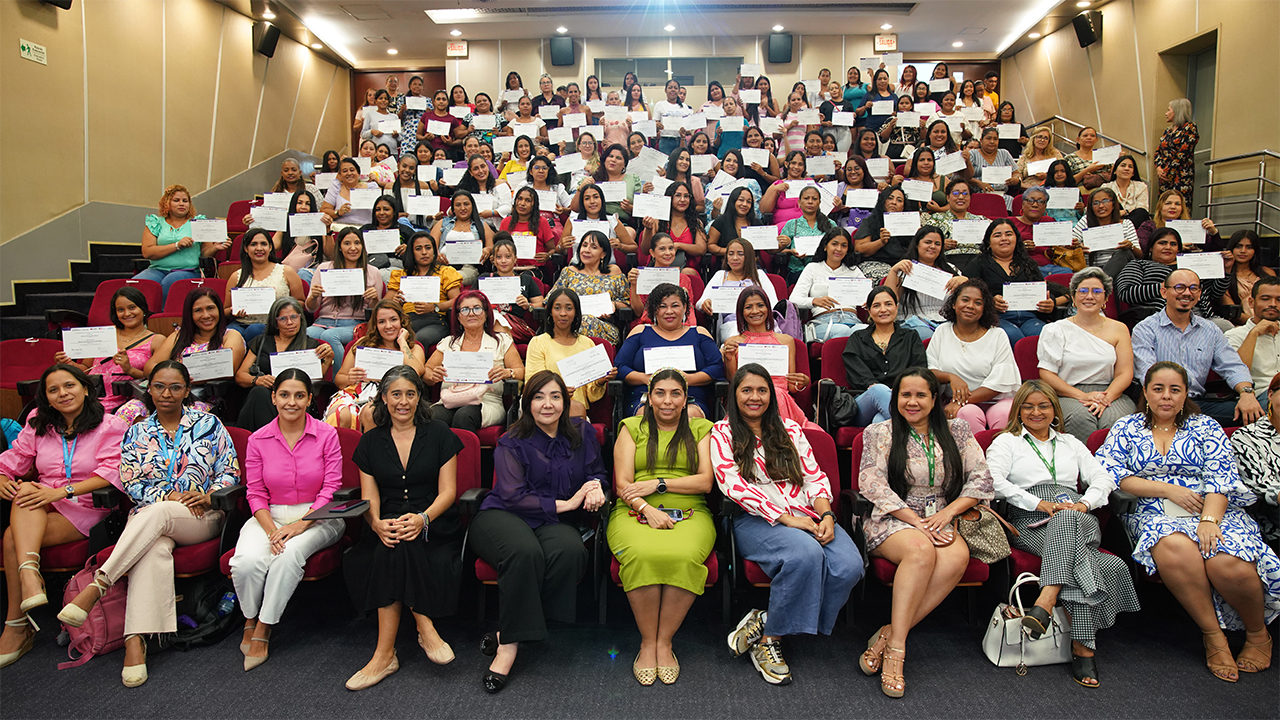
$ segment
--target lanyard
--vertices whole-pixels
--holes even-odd
[[[934,448],[932,442],[926,442],[914,429],[910,430],[911,435],[922,447],[926,454],[929,473],[929,487],[933,488],[935,484],[935,457]]]
[[[184,427],[180,424],[175,434],[172,445],[165,447],[168,444],[166,434],[162,428],[158,436],[161,456],[163,456],[168,475],[176,487],[177,479],[177,475],[175,471],[179,457],[179,448],[183,438]]]
[[[63,461],[64,472],[64,476],[70,483],[72,472],[72,464],[76,446],[78,440],[78,436],[72,440],[69,447],[64,435],[61,437]]]
[[[1037,455],[1044,466],[1050,472],[1052,481],[1055,486],[1057,485],[1056,470],[1056,439],[1050,440],[1051,452],[1051,458],[1047,462],[1031,438],[1029,434],[1024,434],[1024,439]]]

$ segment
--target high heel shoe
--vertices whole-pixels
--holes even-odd
[[[861,656],[859,660],[860,670],[866,675],[870,676],[880,671],[882,664],[884,652],[889,638],[885,632],[887,625],[880,628],[877,632],[868,642],[867,650]]]
[[[393,653],[392,659],[384,669],[371,676],[365,675],[362,671],[358,671],[346,682],[345,686],[348,690],[357,691],[371,687],[379,683],[387,677],[400,669],[397,656]]]
[[[34,557],[35,561],[27,561],[20,564],[18,568],[19,572],[25,569],[33,570],[41,582],[41,590],[36,594],[22,600],[20,606],[21,612],[26,613],[33,609],[44,605],[48,602],[43,579],[40,573],[40,554],[35,552],[27,552],[26,555]]]
[[[490,694],[495,694],[501,691],[506,685],[509,676],[506,674],[502,674],[487,670],[482,679],[482,684],[485,690]]]
[[[0,654],[0,669],[14,663],[33,648],[35,635],[39,628],[29,616],[25,616],[14,620],[6,620],[4,624],[11,627],[29,627],[30,629],[25,640],[19,649],[13,652]]]
[[[257,656],[250,656],[246,654],[244,658],[244,670],[247,672],[259,666],[268,660],[269,655]],[[250,642],[260,642],[265,645],[269,643],[269,638],[263,638],[253,637]]]
[[[455,657],[450,645],[442,640],[441,645],[433,651],[427,647],[420,633],[418,636],[418,642],[429,659],[434,663],[438,665],[447,665],[453,661]]]
[[[1238,682],[1238,669],[1221,630],[1210,632],[1203,632],[1203,642],[1206,653],[1206,664],[1215,677],[1228,682]],[[1211,644],[1210,639],[1215,636],[1224,638],[1222,645]],[[1226,656],[1226,662],[1214,659]]]
[[[1270,668],[1272,652],[1272,639],[1269,632],[1265,628],[1261,631],[1265,638],[1265,643],[1256,643],[1248,639],[1249,635],[1257,633],[1247,633],[1244,645],[1237,659],[1237,667],[1244,672],[1254,673],[1263,671]]]
[[[59,621],[71,627],[80,628],[87,619],[89,610],[81,608],[73,602],[65,606],[56,616]],[[98,596],[90,606],[90,610],[105,593],[111,585],[104,583],[105,576],[100,571],[86,588],[93,587],[98,589]]]
[[[905,691],[904,665],[905,659],[905,649],[886,646],[883,656],[884,663],[881,675],[882,692],[887,696],[895,698],[901,698]],[[897,668],[896,673],[890,670],[890,663],[896,663]]]
[[[491,657],[495,656],[499,645],[498,634],[495,632],[485,634],[482,638],[480,645],[480,649],[483,655]]]
[[[122,679],[124,686],[131,688],[139,687],[147,681],[148,677],[146,658],[147,649],[146,640],[139,635],[129,636],[132,637],[137,637],[141,640],[143,649],[143,663],[136,665],[124,666],[122,672]]]
[[[247,620],[243,630],[248,630],[252,631],[256,629],[257,620]],[[238,646],[243,655],[247,656],[250,648],[250,642],[243,642]],[[252,625],[248,624],[252,622]]]

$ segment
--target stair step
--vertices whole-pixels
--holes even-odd
[[[99,256],[94,269],[97,272],[110,273],[127,273],[131,276],[134,272],[133,267],[133,260],[142,256],[136,253],[134,254],[104,254]]]
[[[26,297],[26,308],[28,313],[42,317],[46,310],[53,309],[65,309],[87,314],[91,308],[94,292],[65,292],[63,293],[49,293],[31,294]]]
[[[24,315],[5,317],[0,324],[0,340],[19,339],[31,337],[45,337],[48,332],[48,327],[43,316]]]
[[[133,274],[128,272],[96,272],[82,272],[77,275],[76,280],[79,290],[84,291],[94,291],[98,286],[107,281],[132,278]]]

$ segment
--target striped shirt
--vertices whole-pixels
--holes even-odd
[[[1160,291],[1166,278],[1172,273],[1175,267],[1148,260],[1133,260],[1126,264],[1115,280],[1115,290],[1118,298],[1129,305],[1164,310],[1165,303]],[[1230,277],[1219,279],[1202,279],[1200,283],[1202,287],[1201,298],[1196,307],[1196,313],[1201,316],[1210,317],[1214,316],[1213,303],[1224,294],[1230,285]]]

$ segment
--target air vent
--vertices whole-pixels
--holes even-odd
[[[359,5],[355,6],[340,6],[341,9],[356,20],[363,21],[385,20],[390,19],[390,15],[380,7],[373,5]]]
[[[970,27],[962,30],[959,34],[964,35],[979,35],[984,33],[987,28]]]
[[[384,44],[389,43],[389,39],[384,36],[367,36],[363,38],[367,42],[373,44]]]

